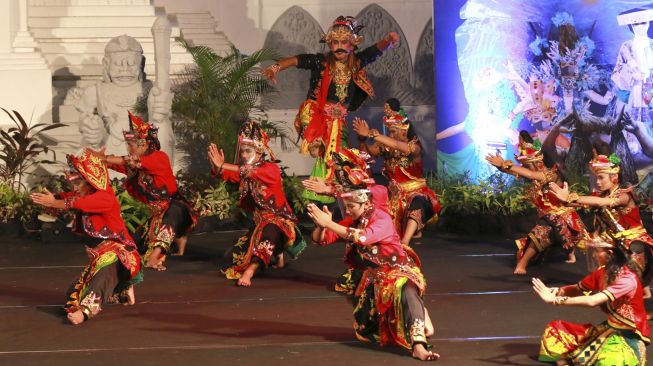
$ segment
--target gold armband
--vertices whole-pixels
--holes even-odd
[[[576,193],[574,192],[568,195],[567,200],[568,203],[575,203],[579,200],[580,196]]]
[[[510,160],[504,160],[502,164],[500,169],[503,171],[505,171],[509,170],[514,166],[514,162]]]
[[[368,136],[369,138],[374,139],[378,136],[380,135],[379,131],[375,129],[373,129],[369,131]]]
[[[554,305],[561,305],[565,304],[569,297],[565,296],[556,296],[553,302]]]

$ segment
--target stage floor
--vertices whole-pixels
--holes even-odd
[[[224,264],[223,254],[241,232],[196,235],[190,238],[186,257],[169,259],[167,272],[145,272],[145,282],[136,288],[136,306],[110,305],[97,317],[79,326],[68,325],[61,313],[65,288],[79,273],[86,261],[82,244],[51,244],[15,239],[0,244],[0,365],[109,365],[113,364],[172,365],[410,365],[418,364],[403,349],[393,348],[382,349],[356,341],[352,328],[352,306],[347,298],[332,291],[334,279],[345,269],[342,262],[343,244],[324,248],[310,245],[299,260],[290,262],[286,269],[268,271],[255,277],[252,288],[239,288],[219,274],[218,267]],[[527,277],[512,276],[513,246],[511,240],[494,237],[458,237],[428,233],[416,247],[429,285],[425,301],[437,328],[432,342],[442,357],[438,365],[537,365],[540,332],[548,321],[558,319],[580,322],[598,322],[605,318],[598,309],[556,307],[542,303],[531,290],[530,276],[538,276],[550,285],[577,282],[585,272],[584,257],[575,265],[564,264],[562,256],[552,256],[546,263],[531,268]]]

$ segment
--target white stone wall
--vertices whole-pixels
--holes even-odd
[[[158,6],[164,6],[169,13],[196,11],[209,11],[217,21],[219,29],[223,31],[229,39],[245,53],[254,51],[262,47],[266,36],[267,32],[281,14],[294,5],[302,7],[314,17],[325,30],[335,18],[340,15],[355,15],[368,5],[375,3],[387,10],[397,21],[405,34],[412,54],[415,52],[419,38],[424,26],[433,15],[433,0],[379,0],[375,1],[353,0],[154,0],[154,4]]]

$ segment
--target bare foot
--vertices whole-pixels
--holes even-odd
[[[651,290],[650,286],[645,286],[643,289],[643,299],[650,299],[652,297]]]
[[[165,259],[165,255],[162,254],[162,250],[160,247],[156,247],[149,256],[146,263],[145,267],[155,269],[159,271],[163,271],[167,269],[166,268],[163,264],[163,263]]]
[[[79,310],[77,311],[72,313],[68,313],[67,316],[68,319],[71,324],[76,325],[80,324],[85,321],[84,320],[84,316],[83,311]]]
[[[182,256],[184,255],[188,237],[185,235],[183,236],[178,238],[174,241],[177,246],[178,250],[177,252],[169,254],[172,256]]]
[[[250,265],[243,273],[240,279],[237,280],[237,285],[239,286],[246,287],[250,287],[251,285],[251,280],[256,270],[257,266],[254,266]]]
[[[513,274],[518,275],[526,275],[527,273],[526,268],[525,268],[518,266],[514,269],[514,270]]]
[[[427,350],[425,346],[423,344],[419,343],[413,346],[413,348],[412,357],[423,361],[435,361],[439,359],[440,355],[437,353]]]
[[[566,263],[571,264],[576,263],[576,257],[574,252],[573,251],[567,255],[569,256],[565,262]]]
[[[281,269],[285,267],[285,259],[284,254],[283,252],[276,256],[276,264],[272,266],[274,268]]]
[[[427,309],[425,307],[425,335],[426,337],[430,337],[434,335],[435,331],[434,326],[430,317]]]
[[[136,303],[135,296],[134,287],[132,284],[125,292],[125,294],[127,298],[127,301],[123,303],[123,305],[128,306],[134,305]]]

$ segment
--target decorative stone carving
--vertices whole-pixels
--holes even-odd
[[[377,4],[371,4],[362,10],[356,17],[361,25],[365,26],[360,33],[364,36],[363,44],[359,47],[363,49],[386,37],[389,32],[394,31],[398,33],[402,41],[399,46],[386,52],[382,58],[366,67],[370,79],[375,89],[376,97],[370,102],[375,106],[382,106],[385,100],[391,97],[396,97],[406,106],[414,103],[410,98],[412,87],[412,63],[408,44],[400,26],[390,14]]]
[[[292,6],[279,17],[269,31],[263,46],[279,53],[284,57],[305,53],[315,53],[325,51],[319,42],[323,34],[322,30],[318,22],[307,12],[299,6]],[[309,72],[293,68],[284,71],[283,77],[279,77],[277,87],[281,92],[266,101],[271,103],[274,108],[296,108],[306,99],[306,87],[309,83]]]
[[[433,19],[431,18],[422,31],[419,41],[415,58],[415,79],[414,83],[415,87],[414,100],[415,104],[420,104],[435,105],[434,48]]]
[[[97,149],[105,145],[107,154],[125,155],[127,152],[122,133],[129,128],[128,122],[127,111],[132,109],[141,97],[148,95],[148,104],[151,114],[169,115],[171,98],[169,94],[164,92],[149,93],[152,86],[151,82],[146,80],[144,71],[145,59],[140,43],[130,36],[122,35],[112,39],[107,43],[103,60],[103,73],[102,80],[93,85],[84,88],[70,91],[66,99],[72,99],[76,108],[80,113],[79,128],[82,135],[82,145]]]

